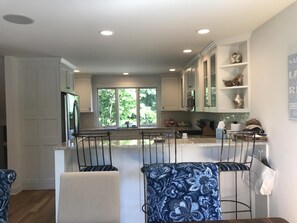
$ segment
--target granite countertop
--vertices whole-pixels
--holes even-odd
[[[200,146],[220,146],[221,144],[221,140],[213,137],[209,137],[198,135],[200,136],[189,136],[189,138],[185,139],[178,138],[177,140],[177,144],[180,145],[185,145],[196,144]],[[115,140],[111,140],[111,144],[112,148],[123,148],[127,147],[132,148],[138,148],[142,146],[142,140],[140,139],[113,139]],[[75,149],[75,144],[74,140],[70,140],[66,143],[64,143],[61,145],[54,148],[56,149]]]
[[[217,139],[213,136],[191,135],[189,135],[187,139],[179,138],[177,140],[177,145],[183,146],[188,145],[196,145],[199,147],[214,147],[221,146],[221,139]],[[116,137],[112,138],[111,142],[111,146],[113,149],[128,148],[137,148],[139,149],[142,145],[142,141],[139,134],[139,138],[135,138],[131,137],[129,140],[129,135],[123,138],[121,137],[117,139]],[[71,140],[59,146],[56,146],[55,149],[75,149],[75,144],[74,140]],[[259,145],[265,145],[268,143],[264,141],[257,141],[256,144]]]

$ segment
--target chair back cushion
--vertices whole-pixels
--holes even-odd
[[[69,172],[61,174],[58,218],[58,223],[89,223],[93,222],[100,223],[120,223],[120,192],[119,171],[113,171],[107,172],[103,171],[101,172]]]
[[[6,169],[0,169],[0,222],[7,222],[8,220],[8,209],[10,192],[12,183],[15,181],[16,177],[16,173],[14,170]]]
[[[192,221],[215,220],[221,220],[221,211],[219,199],[218,180],[218,168],[216,164],[210,163],[171,163],[169,164],[153,164],[148,166],[145,172],[147,179],[147,218],[149,223],[168,222],[185,222]]]

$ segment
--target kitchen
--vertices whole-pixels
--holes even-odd
[[[250,95],[250,117],[255,117],[260,120],[269,136],[270,163],[277,170],[278,175],[273,193],[270,197],[270,211],[271,215],[284,217],[293,223],[297,218],[296,213],[286,207],[288,205],[279,205],[279,203],[294,204],[295,191],[296,185],[296,175],[292,174],[290,178],[287,173],[288,167],[288,163],[294,163],[295,147],[296,142],[294,140],[297,127],[295,122],[288,119],[287,104],[287,56],[296,52],[296,33],[292,29],[296,15],[297,5],[294,4],[270,20],[266,23],[253,31],[250,42],[250,72],[251,78],[249,83],[251,88]],[[21,99],[19,91],[22,86],[23,80],[18,73],[19,61],[15,58],[1,58],[6,63],[0,70],[5,71],[6,97],[6,119],[8,133],[7,138],[8,144],[11,149],[8,154],[9,167],[16,169],[20,173],[20,177],[16,182],[16,189],[37,188],[49,188],[54,186],[53,182],[54,170],[46,166],[53,166],[54,160],[51,149],[59,140],[56,138],[61,135],[61,130],[51,121],[53,117],[48,116],[45,122],[50,123],[49,127],[47,131],[51,129],[57,132],[57,136],[51,133],[46,139],[47,143],[43,145],[42,150],[38,150],[40,143],[37,138],[31,137],[25,138],[26,145],[22,145],[25,130],[30,130],[36,127],[36,123],[20,127],[20,123],[23,125]],[[177,121],[195,121],[201,118],[198,113],[179,111],[169,112],[165,111],[164,114],[165,119],[173,118]],[[34,109],[26,111],[28,119],[33,121]],[[86,127],[96,122],[88,122],[94,117],[86,117],[87,121]],[[205,118],[212,119],[215,114],[207,113]],[[48,107],[52,109],[58,105],[51,100],[48,101],[54,103]],[[57,94],[50,99],[58,98]],[[33,83],[25,83],[30,87]],[[44,131],[41,124],[40,132]],[[23,147],[29,148],[23,152]],[[222,119],[218,116],[217,120]],[[187,114],[185,120],[184,114]],[[53,65],[54,69],[58,69]],[[59,92],[58,86],[56,89]]]

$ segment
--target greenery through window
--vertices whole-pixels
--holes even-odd
[[[156,88],[106,88],[104,89],[98,89],[98,125],[104,127],[129,127],[146,126],[157,125],[157,107]]]

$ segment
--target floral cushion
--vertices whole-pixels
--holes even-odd
[[[147,180],[147,213],[148,223],[171,222],[201,221],[206,220],[221,220],[221,211],[219,198],[218,181],[218,168],[216,164],[212,163],[170,163],[168,164],[152,164],[145,168],[145,173]]]
[[[4,169],[0,169],[0,222],[2,223],[6,223],[8,220],[8,208],[10,191],[11,185],[14,181],[16,178],[16,173],[14,170]]]

